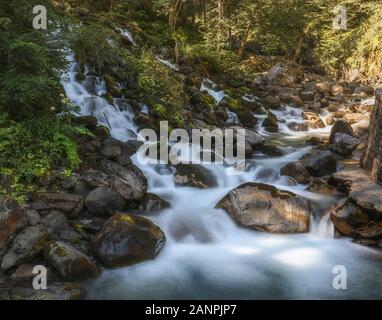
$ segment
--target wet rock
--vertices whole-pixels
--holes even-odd
[[[249,109],[242,109],[244,110],[240,110],[236,113],[239,120],[242,125],[249,128],[253,128],[256,126],[257,120],[256,118]]]
[[[51,242],[46,245],[44,249],[44,256],[55,268],[59,273],[62,278],[68,280],[76,280],[94,277],[98,276],[99,272],[98,268],[95,264],[90,258],[68,244],[63,242],[57,242]]]
[[[267,116],[264,120],[262,124],[262,126],[266,128],[268,132],[278,132],[278,120],[275,114],[270,111],[268,111],[267,114]]]
[[[309,173],[302,162],[300,161],[296,161],[288,164],[281,168],[280,172],[282,176],[289,176],[295,179],[298,183],[303,184],[307,184],[310,182],[311,178]]]
[[[334,125],[336,121],[335,120],[332,116],[328,116],[326,119],[326,123],[329,127],[330,126]]]
[[[325,181],[319,178],[314,178],[308,186],[307,190],[314,193],[324,194],[325,195],[332,196],[336,193],[336,189]]]
[[[352,154],[353,152],[361,142],[359,139],[347,134],[342,133],[338,133],[334,135],[336,136],[335,137],[331,148],[333,152],[343,156],[348,156]]]
[[[32,226],[27,228],[17,235],[11,247],[7,253],[3,257],[1,264],[1,270],[7,270],[13,267],[21,264],[31,259],[41,252],[46,241],[46,235],[42,228],[37,226]]]
[[[310,128],[309,123],[305,122],[301,123],[294,122],[292,122],[287,125],[290,130],[298,132],[304,132],[309,131]]]
[[[295,107],[299,108],[303,108],[305,106],[304,102],[299,96],[295,95],[291,95],[289,101],[289,103],[293,104]]]
[[[312,150],[310,153],[302,157],[301,160],[309,172],[313,176],[320,177],[328,175],[333,173],[337,171],[337,160],[330,151]]]
[[[150,213],[159,212],[170,207],[170,203],[167,201],[156,195],[151,193],[147,193],[145,197],[140,201],[138,209],[142,212],[146,213]]]
[[[59,192],[57,193],[39,193],[35,195],[33,199],[34,201],[32,205],[33,208],[38,211],[42,211],[57,210],[62,212],[66,214],[70,218],[74,218],[79,215],[83,208],[83,199],[81,196]]]
[[[303,68],[299,65],[293,62],[285,63],[280,62],[275,65],[271,69],[268,74],[268,80],[269,84],[279,86],[292,86],[302,81],[304,77],[304,73]]]
[[[111,216],[117,211],[123,210],[126,206],[126,202],[120,194],[110,188],[106,187],[99,187],[94,190],[86,197],[85,202],[86,207],[90,213],[96,216]]]
[[[217,208],[225,209],[239,225],[258,230],[276,233],[300,233],[309,231],[309,226],[311,210],[310,204],[306,199],[287,191],[282,191],[272,186],[258,183],[246,183],[237,188],[232,190],[217,204]]]
[[[83,287],[78,284],[74,283],[56,283],[48,286],[46,290],[36,290],[32,287],[28,287],[20,286],[12,287],[10,291],[10,298],[13,300],[50,300],[48,301],[57,300],[81,300],[85,299],[86,295],[86,291]]]
[[[24,209],[21,208],[15,201],[2,196],[0,196],[0,258],[4,253],[7,247],[7,246],[16,235],[27,223]]]
[[[212,188],[217,186],[217,182],[216,178],[213,173],[209,170],[200,165],[188,164],[180,164],[175,167],[176,168],[176,172],[174,176],[175,184],[183,186],[193,187],[202,189],[207,188]]]
[[[110,137],[110,129],[108,127],[104,126],[100,125],[102,126],[97,126],[97,127],[94,131],[95,136],[102,142],[103,141],[104,141]]]
[[[259,152],[260,151],[265,155],[272,157],[279,157],[283,156],[283,153],[281,149],[276,146],[267,144],[265,144],[259,148]]]
[[[313,123],[319,128],[325,128],[326,126],[322,119],[321,119],[317,113],[311,112],[303,112],[302,115],[304,119],[309,121]]]
[[[145,218],[121,213],[118,213],[110,218],[99,233],[98,232],[91,242],[91,247],[96,256],[106,265],[110,267],[131,265],[137,263],[147,260],[154,259],[164,246],[165,242],[165,236],[160,228]]]
[[[331,87],[331,93],[333,96],[337,96],[345,93],[345,89],[342,85],[338,84],[333,84]]]
[[[346,134],[352,136],[354,136],[353,130],[350,124],[345,121],[341,120],[337,120],[339,121],[336,121],[333,127],[332,127],[329,139],[329,143],[331,144],[334,142],[335,136],[337,133],[341,133]]]
[[[365,114],[361,113],[348,113],[342,118],[346,121],[351,125],[356,124],[363,121],[369,122],[370,120],[369,116]]]
[[[29,286],[33,283],[33,279],[35,278],[37,274],[33,272],[36,265],[31,263],[27,263],[21,265],[17,267],[16,271],[11,275],[10,279],[10,283],[12,287],[17,286]],[[47,280],[49,281],[51,277],[51,273],[52,273],[50,268],[46,268],[47,270]]]

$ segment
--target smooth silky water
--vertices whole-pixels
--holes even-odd
[[[245,182],[252,181],[268,183],[284,190],[289,190],[309,199],[315,208],[327,208],[339,199],[308,192],[303,185],[293,185],[287,177],[280,177],[279,170],[286,163],[297,160],[312,149],[303,142],[308,135],[329,135],[330,128],[310,131],[306,133],[297,133],[289,130],[286,124],[290,121],[301,121],[300,110],[288,106],[285,111],[275,112],[278,117],[286,121],[280,125],[280,134],[268,134],[259,127],[259,131],[284,151],[285,156],[274,158],[260,155],[247,162],[247,171],[238,176],[228,176],[223,165],[207,165],[218,179],[218,187],[204,190],[174,185],[172,172],[165,165],[142,165],[134,155],[133,161],[145,174],[148,180],[149,190],[171,202],[171,208],[147,217],[161,227],[167,238],[166,244],[156,259],[124,268],[104,270],[99,278],[86,282],[89,299],[349,299],[382,298],[382,252],[352,243],[348,238],[334,239],[334,229],[328,216],[321,217],[317,215],[312,217],[311,230],[309,234],[274,235],[241,228],[234,223],[226,212],[214,208],[217,202],[230,190]],[[99,95],[90,93],[85,87],[86,79],[81,84],[74,79],[78,68],[73,56],[69,56],[71,68],[62,80],[68,97],[81,107],[81,114],[92,114],[103,124],[111,127],[111,134],[124,142],[136,136],[137,128],[133,121],[133,113],[124,99],[115,99],[113,106]],[[347,290],[334,290],[332,284],[334,276],[333,269],[338,264],[347,268]],[[223,94],[220,90],[214,94],[213,82],[207,81],[201,87],[219,100]],[[96,91],[102,92],[104,82],[98,78]]]

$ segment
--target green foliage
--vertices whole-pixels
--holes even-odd
[[[184,125],[181,114],[187,103],[184,90],[184,80],[182,75],[175,73],[170,69],[162,64],[150,53],[146,53],[141,58],[139,72],[137,80],[138,89],[142,99],[151,107],[154,114],[159,118],[168,120],[172,123],[180,126]]]
[[[70,39],[70,46],[75,53],[78,61],[83,64],[95,65],[98,72],[107,71],[107,67],[116,63],[119,59],[119,54],[117,46],[113,44],[115,40],[115,34],[110,29],[99,24],[92,24],[88,25],[84,25],[79,27],[74,30]]]
[[[75,142],[75,137],[79,135],[89,134],[85,129],[73,127],[67,120],[58,118],[39,118],[21,122],[9,122],[3,117],[0,121],[0,174],[9,182],[4,192],[10,193],[19,198],[23,196],[27,193],[35,190],[38,179],[47,175],[56,170],[65,171],[71,171],[77,169],[80,163],[77,151],[77,146]]]

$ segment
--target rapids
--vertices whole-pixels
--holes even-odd
[[[282,149],[286,156],[275,158],[267,157],[260,154],[247,163],[247,171],[238,176],[228,176],[223,165],[208,165],[218,179],[217,188],[204,190],[174,186],[173,173],[161,165],[142,165],[134,155],[133,162],[146,174],[150,191],[166,199],[171,203],[171,208],[148,218],[161,227],[167,238],[166,245],[156,259],[128,267],[103,271],[102,275],[97,279],[85,282],[90,299],[313,299],[382,298],[382,256],[380,252],[354,244],[348,238],[334,239],[334,229],[329,217],[313,216],[310,234],[290,235],[274,235],[244,229],[237,226],[225,212],[214,209],[215,205],[228,191],[244,182],[253,181],[268,183],[285,190],[290,190],[311,200],[315,208],[327,208],[339,199],[309,192],[304,185],[290,185],[290,180],[279,175],[279,169],[288,162],[298,159],[312,149],[304,144],[304,137],[316,135],[329,135],[330,127],[302,133],[291,132],[286,125],[290,121],[301,121],[301,111],[288,106],[285,111],[275,112],[277,117],[285,120],[277,134],[269,134],[258,128],[273,143]],[[122,99],[115,99],[112,105],[101,96],[104,88],[104,81],[97,77],[95,92],[90,92],[85,85],[89,77],[82,82],[76,82],[77,65],[72,54],[69,58],[71,68],[61,79],[68,97],[81,108],[81,114],[96,116],[100,123],[110,127],[112,136],[123,141],[136,137],[138,127],[134,124],[132,108]],[[348,277],[348,290],[336,290],[332,288],[333,268],[338,265],[346,266]],[[200,88],[213,96],[218,103],[225,95],[223,91],[215,91],[215,85],[206,79]]]

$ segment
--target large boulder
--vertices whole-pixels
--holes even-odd
[[[236,222],[240,225],[254,229],[264,231],[275,233],[301,233],[309,231],[309,227],[311,211],[311,206],[307,200],[297,195],[287,191],[283,191],[269,185],[257,183],[246,183],[231,191],[224,197],[219,202],[216,207],[226,210]]]
[[[82,210],[84,204],[83,199],[81,196],[59,192],[55,193],[43,192],[45,193],[37,193],[33,199],[34,201],[32,205],[34,209],[40,212],[43,211],[57,210],[62,212],[66,214],[70,218],[74,218],[78,216]]]
[[[361,166],[367,171],[373,181],[377,183],[382,184],[382,89],[378,89],[376,93],[376,99],[374,109],[371,118],[368,141],[367,142],[364,154],[362,156],[361,162]]]
[[[68,218],[62,213],[58,211],[52,211],[41,219],[41,224],[44,229],[47,233],[49,239],[54,240],[63,240],[71,242],[78,242],[81,238],[80,234],[75,231],[70,225]]]
[[[280,174],[283,176],[289,176],[295,179],[298,183],[303,184],[308,184],[312,178],[302,162],[300,161],[296,161],[294,162],[289,163],[280,169]]]
[[[302,81],[304,77],[304,73],[303,68],[299,65],[293,62],[285,63],[280,62],[275,65],[271,69],[268,74],[268,80],[269,84],[279,86],[292,86]]]
[[[345,199],[331,207],[328,211],[335,226],[338,231],[343,234],[349,236],[355,236],[356,229],[364,226],[368,224],[368,217],[364,210],[363,210],[351,201],[352,200]]]
[[[7,253],[3,257],[1,264],[1,270],[7,270],[15,266],[17,266],[31,259],[41,252],[44,246],[47,239],[45,233],[41,227],[36,226],[32,226],[27,228],[17,235],[11,247]]]
[[[348,156],[352,154],[353,152],[361,142],[358,138],[342,133],[337,133],[335,136],[333,143],[331,148],[333,152],[343,156]]]
[[[44,249],[44,256],[55,268],[59,273],[61,277],[67,280],[83,279],[91,277],[95,277],[99,274],[99,270],[93,261],[87,256],[71,246],[65,242],[51,242],[46,245]]]
[[[329,143],[331,144],[334,142],[335,136],[337,133],[341,133],[351,135],[349,136],[354,136],[354,133],[352,128],[350,124],[343,120],[340,120],[336,121],[331,130],[331,131],[329,139]]]
[[[190,164],[180,164],[175,167],[176,172],[174,176],[175,184],[183,186],[187,186],[192,187],[203,189],[204,188],[211,188],[217,186],[217,181],[212,171],[209,170],[200,165]]]
[[[91,242],[91,248],[97,257],[106,265],[110,267],[131,265],[137,263],[150,259],[154,259],[163,247],[165,243],[165,236],[162,230],[157,226],[145,218],[122,213],[118,213],[109,219],[100,232],[98,232]]]
[[[7,248],[7,244],[11,242],[16,235],[26,224],[26,220],[25,211],[13,200],[0,196],[0,259]]]
[[[301,161],[312,176],[322,177],[323,176],[329,175],[337,171],[337,160],[330,151],[316,150],[312,150],[311,152],[301,158]]]
[[[116,191],[108,187],[99,187],[89,193],[85,200],[86,207],[90,213],[96,216],[111,216],[117,211],[123,210],[126,206],[126,202],[122,196]]]

